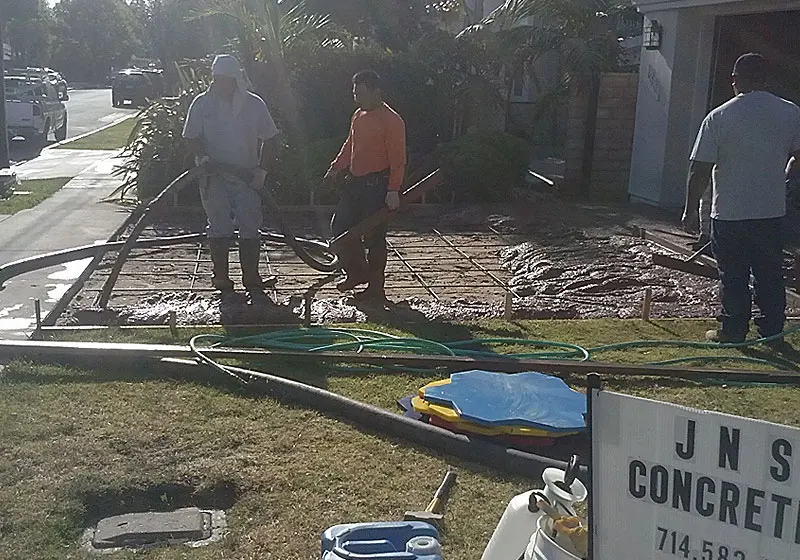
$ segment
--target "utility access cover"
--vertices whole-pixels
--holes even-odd
[[[207,511],[194,507],[167,512],[150,512],[126,514],[106,518],[99,521],[91,539],[91,548],[100,551],[124,548],[139,548],[162,545],[179,544],[201,545],[214,541],[217,532],[224,527],[224,512]]]

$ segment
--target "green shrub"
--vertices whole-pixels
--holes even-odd
[[[153,102],[139,114],[137,123],[122,154],[124,161],[118,172],[124,176],[124,182],[118,191],[123,198],[130,190],[135,190],[137,197],[140,201],[149,201],[186,169],[190,163],[186,142],[182,138],[182,131],[189,107],[194,98],[208,87],[208,79],[199,77],[191,70],[187,72],[181,71],[181,93],[175,97],[166,97]]]
[[[379,68],[389,55],[379,50],[360,48],[355,50],[326,50],[322,51],[302,65],[296,65],[290,77],[294,93],[297,99],[306,137],[314,140],[336,137],[347,133],[351,117],[355,108],[352,96],[352,78],[353,74],[366,68]]]
[[[284,145],[282,150],[277,159],[275,170],[270,180],[277,201],[281,204],[303,205],[309,203],[311,190],[315,192],[315,202],[322,204],[329,204],[335,202],[336,194],[322,189],[322,179],[332,161],[340,149],[344,141],[344,137],[337,138],[328,138],[308,142],[305,146],[295,147]]]
[[[521,183],[529,163],[529,148],[526,142],[519,138],[503,132],[488,132],[464,136],[439,147],[436,154],[438,163],[444,174],[446,183],[455,193],[459,200],[478,202],[500,202],[509,200],[511,190]]]
[[[432,150],[438,142],[448,139],[452,129],[453,115],[453,100],[445,82],[424,62],[406,54],[392,54],[374,49],[359,48],[353,51],[328,51],[319,53],[318,57],[307,64],[296,68],[292,76],[293,88],[298,100],[306,136],[311,139],[329,138],[346,134],[355,107],[352,97],[352,75],[361,70],[374,69],[381,75],[386,100],[406,121],[408,145],[410,149]]]

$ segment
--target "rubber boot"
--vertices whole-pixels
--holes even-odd
[[[339,261],[342,268],[346,274],[346,278],[341,282],[337,284],[337,289],[342,292],[349,291],[360,285],[370,281],[370,271],[360,242],[352,242],[339,249],[338,254]]]
[[[209,247],[213,268],[212,286],[216,289],[225,292],[233,291],[235,286],[229,276],[229,264],[228,255],[231,241],[227,238],[209,238]]]
[[[372,301],[378,303],[383,303],[386,301],[385,286],[385,270],[388,253],[385,246],[382,248],[371,248],[369,251],[368,260],[370,280],[367,288],[354,296],[357,300],[364,301]]]
[[[246,289],[253,290],[261,290],[271,286],[262,279],[259,272],[260,252],[261,246],[260,239],[239,239],[239,259],[242,271],[243,284]]]

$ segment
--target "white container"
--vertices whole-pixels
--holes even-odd
[[[542,478],[545,484],[544,494],[548,501],[559,513],[574,516],[573,506],[586,500],[588,496],[588,491],[582,482],[576,478],[571,483],[568,490],[564,483],[565,477],[565,471],[555,468],[546,468],[543,473]]]
[[[518,560],[525,552],[527,546],[536,531],[539,520],[544,514],[540,511],[530,511],[529,505],[533,494],[542,495],[542,491],[529,491],[514,497],[510,501],[497,526],[480,560]],[[533,499],[537,499],[536,495]]]
[[[430,556],[431,557],[441,557],[442,553],[442,549],[438,540],[431,537],[420,536],[412,538],[407,544],[406,552],[414,554],[418,557]]]
[[[524,555],[525,560],[582,560],[580,557],[570,551],[572,548],[568,538],[557,535],[555,541],[551,536],[553,528],[552,521],[548,516],[543,516],[539,521],[537,530],[530,543]]]
[[[544,499],[563,515],[574,516],[573,505],[584,501],[588,495],[588,491],[581,481],[577,479],[573,480],[568,489],[564,484],[565,471],[555,468],[546,468],[543,473],[542,478],[545,484],[544,490],[533,490],[515,496],[509,503],[482,555],[481,560],[517,560],[522,558],[537,530],[538,524],[542,518],[547,516],[535,507],[536,499]]]

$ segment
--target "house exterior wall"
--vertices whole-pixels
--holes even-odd
[[[713,60],[716,16],[800,9],[800,0],[634,0],[634,4],[645,16],[645,22],[656,20],[663,28],[662,45],[659,50],[642,50],[633,149],[628,191],[632,199],[670,208],[679,208],[683,204],[689,156],[696,133],[706,113]]]

